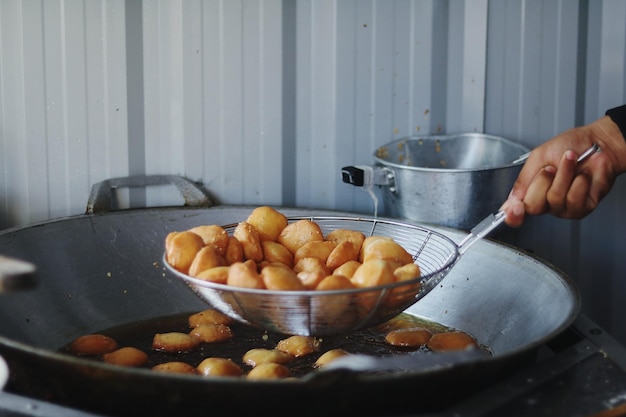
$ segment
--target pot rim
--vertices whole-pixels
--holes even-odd
[[[441,141],[452,140],[465,137],[470,140],[473,137],[478,137],[503,143],[512,148],[520,149],[519,157],[530,152],[530,148],[522,144],[514,142],[506,138],[499,136],[487,134],[466,132],[464,133],[433,135],[420,135],[406,136],[377,147],[373,154],[374,161],[383,166],[412,171],[423,172],[450,173],[461,173],[506,170],[523,165],[524,161],[518,158],[505,165],[488,166],[476,168],[443,168],[423,167],[400,164],[384,159],[377,155],[381,149],[393,146],[403,142],[420,140]]]

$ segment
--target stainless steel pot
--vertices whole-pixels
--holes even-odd
[[[419,222],[469,230],[490,213],[495,212],[506,199],[522,165],[518,158],[530,150],[526,147],[501,137],[476,133],[461,133],[452,135],[417,136],[400,139],[379,147],[374,153],[375,166],[350,166],[342,168],[342,178],[344,182],[358,186],[382,188],[385,215],[407,219]]]
[[[184,282],[168,274],[160,263],[166,234],[174,230],[184,230],[200,224],[230,224],[247,217],[253,207],[239,206],[217,206],[209,208],[158,208],[115,211],[70,217],[0,232],[0,253],[26,260],[37,266],[39,285],[33,290],[3,294],[0,298],[0,353],[8,363],[10,375],[7,391],[109,415],[205,415],[216,410],[259,414],[344,415],[350,412],[365,415],[385,415],[432,410],[467,396],[534,360],[536,349],[565,329],[577,316],[580,306],[579,294],[570,280],[555,268],[517,249],[488,241],[479,241],[459,262],[438,288],[409,309],[410,313],[470,332],[493,349],[494,356],[394,374],[373,374],[340,370],[324,372],[300,380],[255,382],[236,378],[206,378],[195,376],[161,374],[145,369],[129,369],[57,353],[57,349],[79,336],[118,325],[205,309],[206,305]],[[287,216],[336,215],[336,212],[280,208]],[[437,228],[458,242],[465,235],[458,230]]]

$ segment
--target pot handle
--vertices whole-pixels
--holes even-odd
[[[173,184],[178,189],[185,201],[185,206],[198,207],[211,207],[217,204],[210,194],[203,189],[196,183],[184,177],[173,175],[137,175],[135,176],[121,177],[108,179],[93,185],[91,191],[87,204],[86,210],[86,214],[93,214],[103,212],[112,211],[112,205],[111,200],[112,194],[110,190],[123,187],[132,188],[144,188],[148,186]]]
[[[356,186],[365,187],[373,185],[388,186],[393,193],[395,190],[395,177],[393,171],[386,168],[374,167],[363,165],[356,166],[346,166],[341,169],[342,182]]]

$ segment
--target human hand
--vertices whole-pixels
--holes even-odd
[[[616,124],[609,117],[605,116],[590,124],[571,129],[556,136],[533,150],[521,171],[506,202],[501,207],[506,213],[505,221],[509,226],[518,227],[522,225],[526,215],[550,214],[562,218],[576,219],[583,218],[594,210],[611,189],[618,175],[626,171],[626,142]],[[577,160],[580,154],[595,143],[600,146],[600,152],[593,155],[579,165]]]

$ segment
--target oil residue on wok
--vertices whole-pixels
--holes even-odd
[[[157,365],[170,362],[184,362],[194,367],[207,358],[212,357],[228,358],[239,365],[246,371],[252,368],[243,362],[243,357],[249,350],[259,348],[274,349],[280,341],[290,337],[283,334],[270,332],[239,323],[230,323],[233,337],[227,340],[209,343],[202,343],[192,351],[182,352],[166,352],[153,349],[152,344],[154,335],[158,333],[173,332],[189,333],[188,317],[194,313],[184,313],[150,320],[130,323],[102,330],[94,333],[114,338],[119,347],[131,346],[148,354],[148,360],[140,367],[150,369]],[[435,333],[449,332],[455,330],[434,322],[403,313],[381,325],[344,335],[318,337],[319,349],[317,353],[295,358],[287,364],[291,377],[301,377],[316,369],[315,362],[323,353],[333,349],[342,349],[352,354],[363,354],[377,357],[413,351],[430,351],[425,346],[408,348],[393,346],[386,342],[385,337],[391,330],[414,327],[420,327]],[[70,343],[58,349],[61,353],[76,355],[69,349]],[[80,356],[102,361],[101,356]],[[488,352],[490,348],[479,344],[480,348]]]

